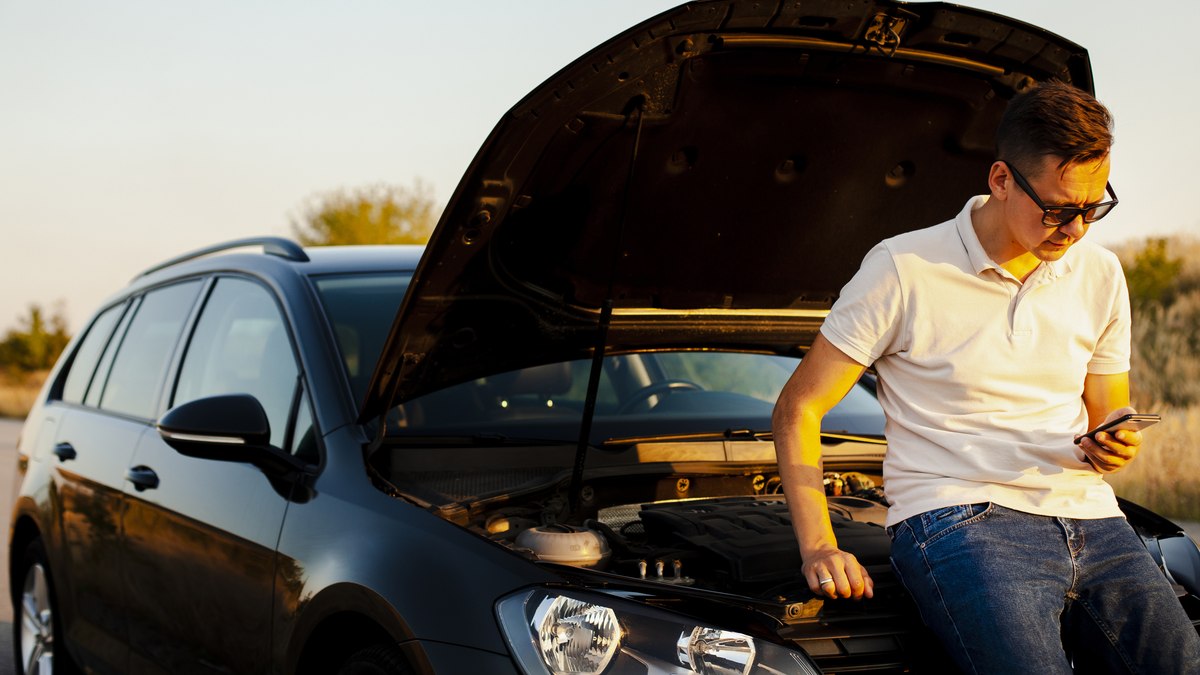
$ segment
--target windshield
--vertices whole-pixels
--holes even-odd
[[[347,274],[316,276],[313,280],[337,342],[343,365],[356,401],[363,401],[372,374],[398,309],[411,279],[411,273],[374,273],[370,274]]]
[[[590,442],[600,446],[613,439],[715,433],[769,432],[774,402],[798,363],[797,358],[747,353],[678,351],[609,356],[604,360]],[[578,441],[591,365],[589,359],[548,364],[481,378],[420,397],[397,407],[389,423],[389,435],[397,437],[444,437],[479,444],[527,441],[533,439],[573,442]],[[884,417],[871,388],[860,382],[823,420],[824,432],[882,437]]]

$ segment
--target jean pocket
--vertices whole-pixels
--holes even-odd
[[[985,519],[992,510],[993,506],[991,502],[949,506],[932,510],[913,517],[914,522],[912,527],[913,533],[919,545],[926,546],[962,527]]]

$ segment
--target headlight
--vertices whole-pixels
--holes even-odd
[[[689,673],[708,675],[746,675],[819,674],[819,670],[805,654],[734,631],[696,623],[686,617],[602,594],[562,593],[548,589],[538,589],[503,598],[496,607],[502,630],[521,668],[529,675],[681,675]]]

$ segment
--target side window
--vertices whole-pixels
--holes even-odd
[[[217,282],[204,308],[186,352],[172,406],[207,396],[235,393],[250,394],[257,398],[266,412],[270,423],[272,445],[283,448],[298,372],[285,324],[269,291],[254,282],[235,278],[221,278]]]
[[[191,281],[155,290],[146,294],[119,346],[100,399],[101,409],[149,419],[156,417],[158,397],[167,367],[184,325],[200,289],[200,281]]]
[[[318,442],[311,412],[310,404],[306,390],[302,390],[292,430],[290,452],[297,457],[313,464],[318,463],[320,459]]]
[[[139,297],[131,301],[128,309],[121,319],[113,336],[105,347],[98,366],[85,395],[84,404],[90,407],[98,407],[117,350],[123,336],[126,332],[130,322],[143,298]]]
[[[109,341],[116,323],[120,317],[125,305],[121,304],[107,309],[97,316],[76,351],[63,385],[62,400],[72,403],[82,404],[87,390],[101,355]]]

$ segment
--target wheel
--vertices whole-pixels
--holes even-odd
[[[691,381],[680,379],[669,379],[651,384],[635,392],[618,407],[617,414],[624,414],[634,411],[632,410],[655,396],[684,390],[703,391],[703,387]]]
[[[60,622],[57,614],[53,583],[51,578],[43,544],[40,539],[35,539],[25,549],[17,578],[21,583],[17,606],[18,614],[14,629],[15,653],[18,659],[19,675],[52,675],[52,673],[75,672],[64,649],[65,643],[61,638]]]
[[[377,645],[359,651],[352,655],[342,666],[338,671],[339,675],[408,675],[412,672],[398,649],[392,645]]]

